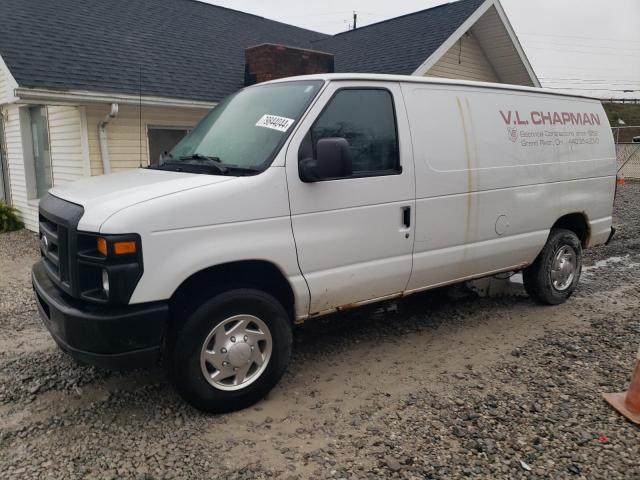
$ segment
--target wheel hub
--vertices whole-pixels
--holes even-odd
[[[565,245],[558,249],[554,257],[551,270],[551,280],[554,288],[559,291],[564,291],[570,287],[576,275],[577,263],[577,257],[575,251],[569,245]]]
[[[250,361],[252,354],[251,346],[247,343],[243,341],[231,345],[228,349],[227,361],[234,367],[240,367],[246,364]]]
[[[202,373],[209,384],[218,389],[227,391],[238,390],[247,386],[258,378],[264,371],[270,359],[273,346],[273,340],[269,329],[265,322],[252,315],[235,315],[224,320],[216,325],[207,337],[201,350],[200,361]]]

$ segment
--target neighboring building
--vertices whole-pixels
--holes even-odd
[[[0,4],[0,114],[0,196],[17,206],[27,227],[36,231],[38,198],[50,187],[86,176],[148,165],[157,161],[160,152],[171,148],[221,98],[255,81],[295,74],[323,71],[387,73],[425,75],[540,86],[501,7],[498,0],[462,0],[335,35],[329,36],[241,12],[190,0],[3,0]]]

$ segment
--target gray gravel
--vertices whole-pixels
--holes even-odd
[[[640,429],[622,418],[603,402],[600,393],[626,389],[640,338],[640,183],[629,183],[617,192],[615,224],[620,228],[613,244],[586,252],[584,276],[577,294],[567,303],[557,307],[537,307],[521,291],[507,298],[478,298],[463,287],[432,292],[398,302],[311,321],[294,331],[294,359],[280,385],[261,403],[245,411],[222,416],[208,416],[195,411],[180,400],[158,370],[119,374],[77,364],[58,351],[38,320],[29,284],[28,267],[37,258],[35,236],[24,231],[0,235],[0,464],[0,478],[137,478],[141,479],[180,478],[411,478],[640,478]]]

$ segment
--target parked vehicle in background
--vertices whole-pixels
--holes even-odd
[[[334,74],[291,78],[249,87],[224,100],[154,168],[97,177],[54,188],[40,203],[40,232],[43,259],[33,267],[33,280],[41,316],[61,348],[77,358],[111,368],[132,367],[163,362],[182,397],[201,410],[221,412],[243,408],[262,398],[278,381],[290,360],[293,323],[336,311],[501,272],[523,270],[525,288],[535,300],[546,305],[564,302],[576,288],[580,275],[583,249],[607,242],[613,234],[612,221],[616,160],[612,135],[600,101],[525,87],[401,76]]]
[[[640,143],[640,136],[634,136],[632,139],[632,143]]]

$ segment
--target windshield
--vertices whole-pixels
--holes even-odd
[[[184,167],[203,164],[216,167],[206,171],[216,174],[222,174],[236,170],[260,171],[268,166],[296,122],[304,112],[322,86],[323,81],[293,81],[247,88],[229,96],[208,113],[200,123],[167,154],[163,156],[162,163],[166,169],[174,169],[182,171]]]

